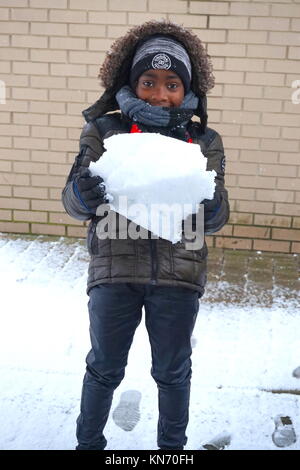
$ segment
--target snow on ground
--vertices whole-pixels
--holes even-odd
[[[4,236],[0,241],[0,279],[2,290],[1,302],[0,355],[1,380],[0,403],[1,428],[0,449],[75,449],[75,422],[78,415],[85,356],[89,349],[87,298],[85,291],[87,264],[86,250],[79,241],[71,243],[66,240],[15,238]],[[299,364],[299,345],[300,311],[288,303],[267,309],[259,306],[239,307],[233,304],[210,304],[203,302],[200,307],[193,340],[193,375],[187,449],[198,449],[201,442],[225,430],[232,434],[230,449],[254,449],[277,450],[271,438],[274,427],[273,419],[278,414],[288,415],[292,418],[298,439],[296,443],[286,449],[300,450],[299,379],[292,376],[292,372]],[[125,378],[115,393],[111,414],[105,432],[108,442],[108,449],[156,449],[157,393],[155,384],[150,375],[150,351],[145,327],[142,323],[138,328],[130,354]],[[112,413],[118,404],[121,393],[127,390],[138,390],[142,396],[140,404],[141,419],[132,431],[126,432],[116,425],[112,418]],[[271,393],[272,390],[294,391],[299,393]]]

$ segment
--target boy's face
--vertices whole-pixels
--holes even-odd
[[[146,71],[139,77],[135,92],[136,92],[137,97],[145,101],[153,106],[176,107],[180,106],[184,98],[184,86],[180,77],[172,70],[159,70],[151,69]]]

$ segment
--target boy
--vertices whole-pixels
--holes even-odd
[[[160,449],[183,449],[187,441],[185,433],[188,422],[191,371],[191,337],[199,306],[199,298],[203,295],[206,279],[206,266],[207,248],[205,242],[201,249],[188,251],[181,242],[175,244],[163,239],[101,239],[97,237],[96,228],[99,218],[96,214],[97,207],[107,201],[102,178],[91,176],[88,168],[90,161],[95,161],[104,153],[103,139],[114,134],[134,132],[157,132],[170,137],[199,144],[202,152],[207,159],[207,169],[217,171],[214,200],[203,200],[205,233],[212,233],[221,229],[229,217],[228,193],[224,187],[224,153],[221,138],[214,130],[207,128],[206,93],[214,84],[210,60],[200,40],[187,30],[171,22],[151,21],[133,28],[114,43],[101,68],[99,76],[105,89],[104,93],[96,103],[83,112],[87,122],[80,137],[80,152],[75,161],[63,192],[63,202],[67,213],[80,220],[90,220],[87,241],[88,249],[91,256],[88,279],[91,349],[86,359],[87,367],[82,390],[81,411],[77,421],[78,450],[104,449],[107,443],[103,432],[109,413],[114,391],[123,378],[129,350],[144,307],[146,324],[152,351],[152,375],[158,386],[159,418],[157,432],[157,444]],[[191,121],[193,115],[200,116],[200,123]],[[120,113],[106,114],[117,109]]]

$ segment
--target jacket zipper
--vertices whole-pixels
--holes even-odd
[[[158,268],[157,247],[157,240],[155,239],[150,239],[151,263],[151,284],[157,284],[157,273]],[[130,133],[142,133],[142,131],[135,122],[131,126]],[[193,143],[193,139],[188,131],[186,131],[185,135],[187,143]]]
[[[157,259],[157,240],[153,239],[150,239],[151,260],[151,284],[157,284],[157,270],[158,266]]]
[[[96,230],[97,222],[96,224],[94,220],[91,222],[91,226],[88,232],[87,242],[88,248],[92,254],[96,253],[94,243],[94,237]]]

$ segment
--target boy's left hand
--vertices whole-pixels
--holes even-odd
[[[79,172],[78,176],[75,177],[73,184],[75,193],[80,200],[87,209],[94,213],[95,213],[98,206],[106,202],[105,193],[106,189],[103,180],[100,176],[91,176],[90,170],[86,168],[82,168]]]

